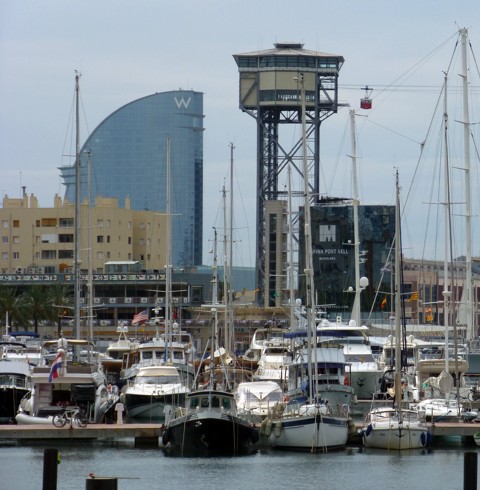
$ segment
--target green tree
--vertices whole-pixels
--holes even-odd
[[[44,286],[31,286],[23,292],[23,303],[25,307],[26,313],[31,321],[33,321],[34,329],[35,333],[38,334],[38,326],[40,321],[47,319],[47,310],[46,306],[47,302],[47,288]]]
[[[14,286],[0,286],[0,319],[5,319],[7,325],[11,327],[14,323],[18,326],[23,324],[28,321],[28,317],[25,311],[24,299],[17,288]]]
[[[71,286],[60,284],[54,284],[48,288],[47,303],[47,312],[48,318],[57,324],[57,332],[56,334],[59,338],[62,328],[62,319],[66,316],[72,316],[73,294],[73,290]]]

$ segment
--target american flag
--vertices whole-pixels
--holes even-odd
[[[148,310],[144,310],[134,315],[132,322],[133,325],[144,322],[149,319],[148,312]]]

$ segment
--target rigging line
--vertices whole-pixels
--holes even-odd
[[[399,136],[415,143],[416,143],[422,147],[423,147],[424,143],[413,139],[394,130],[378,123],[367,118],[367,121],[390,132]]]
[[[386,86],[386,89],[380,91],[379,93],[380,95],[390,87],[395,85],[395,84],[409,73],[411,72],[420,65],[424,63],[432,54],[439,50],[455,36],[458,35],[458,31],[457,31],[438,46],[432,50],[410,68],[401,75],[395,79],[392,83]],[[458,45],[458,38],[456,43]]]
[[[416,180],[419,169],[420,164],[422,160],[423,154],[425,147],[425,143],[428,139],[433,125],[434,116],[437,112],[444,89],[443,87],[437,100],[437,101],[430,123],[429,127],[428,127],[426,136],[420,144],[420,154],[418,158],[414,173],[406,196],[404,202],[409,202],[409,198],[413,188],[413,184]]]
[[[479,66],[478,65],[473,48],[471,42],[472,41],[469,41],[469,45],[471,53],[474,63],[475,66],[477,70],[477,74],[480,74]]]

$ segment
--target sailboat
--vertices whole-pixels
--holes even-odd
[[[454,346],[449,345],[449,322],[453,317],[450,310],[455,303],[455,298],[452,291],[455,287],[453,282],[450,263],[452,227],[451,220],[451,191],[449,185],[449,178],[448,137],[447,72],[444,77],[444,107],[443,122],[445,137],[444,141],[445,157],[444,173],[445,177],[445,228],[444,287],[444,315],[445,337],[444,346],[438,351],[442,353],[437,359],[426,358],[418,360],[417,367],[419,382],[431,396],[419,402],[415,408],[426,412],[427,417],[433,420],[438,419],[454,418],[458,420],[463,410],[462,404],[457,401],[461,398],[467,399],[469,390],[465,385],[464,375],[468,370],[469,366],[466,356],[461,356],[458,348],[456,335],[454,335]],[[462,39],[463,80],[465,125],[467,134],[465,138],[465,143],[467,147],[469,138],[468,119],[468,97],[466,97],[468,84],[468,72],[466,64],[466,46],[467,30],[463,29],[459,32]],[[471,252],[471,239],[467,236],[466,282],[463,295],[467,297],[467,303],[471,308],[471,303],[468,299],[471,295],[471,271],[469,272],[471,261],[468,256]],[[466,194],[467,206],[466,218],[467,222],[467,233],[470,227],[469,221],[470,217],[470,195],[469,191],[470,183],[467,177],[467,190]],[[467,320],[467,337],[471,338],[472,318],[469,313]],[[455,383],[452,371],[456,377]],[[466,167],[470,167],[467,161]]]
[[[365,425],[361,432],[363,443],[366,447],[394,450],[400,450],[421,448],[429,444],[431,440],[431,435],[428,431],[425,422],[420,419],[420,414],[415,410],[404,408],[403,394],[401,356],[401,263],[400,256],[401,246],[400,223],[400,208],[398,174],[397,170],[396,180],[395,257],[395,369],[395,379],[394,386],[395,394],[392,405],[388,405],[372,409],[367,415]]]
[[[32,369],[32,392],[22,399],[16,419],[18,424],[38,424],[50,422],[53,416],[64,411],[66,408],[79,407],[86,413],[89,422],[102,422],[107,410],[111,409],[117,398],[107,388],[106,377],[102,367],[99,354],[94,351],[94,345],[91,339],[80,339],[80,196],[80,172],[81,168],[79,130],[79,81],[80,75],[77,71],[75,78],[76,108],[76,159],[75,164],[76,178],[75,227],[75,254],[74,258],[75,294],[74,319],[75,339],[65,339],[62,334],[61,339],[45,341],[42,345],[42,361]]]
[[[216,240],[215,242],[213,276],[213,287],[211,311],[212,315],[212,334],[205,351],[210,347],[210,357],[209,382],[207,387],[187,394],[185,407],[176,409],[171,417],[167,415],[162,441],[163,445],[168,447],[174,454],[182,455],[209,456],[215,455],[228,456],[246,455],[250,453],[259,438],[258,430],[237,412],[236,399],[232,392],[217,388],[215,380],[215,359],[214,352],[219,351],[217,338],[218,334],[218,323],[216,261]]]
[[[301,86],[302,106],[302,130],[304,186],[304,222],[306,274],[306,312],[307,316],[306,331],[306,358],[300,363],[308,369],[308,398],[304,401],[293,401],[286,404],[279,404],[272,414],[263,423],[263,431],[267,435],[273,448],[284,449],[307,450],[313,452],[324,451],[344,447],[348,437],[348,412],[343,417],[332,414],[327,400],[321,398],[318,391],[320,379],[324,373],[319,372],[319,359],[316,354],[326,354],[322,350],[329,347],[319,345],[316,333],[316,316],[313,268],[312,240],[310,226],[310,198],[307,160],[305,91],[303,75],[299,75],[299,81]],[[342,348],[336,345],[333,350],[339,352]],[[289,374],[289,382],[292,380]]]
[[[357,153],[355,121],[355,111],[350,109],[350,123],[352,146],[352,187],[353,195],[352,199],[354,238],[353,240],[355,272],[355,289],[349,287],[349,292],[353,289],[354,299],[350,320],[348,322],[342,321],[342,317],[338,314],[334,322],[325,318],[321,319],[317,328],[317,334],[326,340],[339,345],[343,345],[345,360],[350,366],[345,384],[351,385],[357,399],[372,399],[375,393],[379,390],[383,372],[373,355],[369,339],[367,326],[361,324],[360,313],[361,309],[360,300],[362,291],[367,287],[369,282],[366,277],[360,277],[360,249],[358,208],[359,204],[357,178]]]

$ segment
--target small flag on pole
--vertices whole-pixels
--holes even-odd
[[[415,293],[412,293],[408,300],[409,301],[414,302],[412,301],[417,301],[419,298],[418,292],[413,292]]]
[[[51,382],[55,379],[59,377],[59,370],[61,369],[62,365],[62,352],[59,352],[53,362],[51,366],[49,377],[49,382]]]
[[[387,299],[388,298],[384,297],[380,304],[380,308],[383,309],[384,309],[384,308],[387,304]]]
[[[134,325],[145,322],[145,321],[149,319],[148,312],[148,310],[144,310],[134,315],[132,322],[133,326]]]

